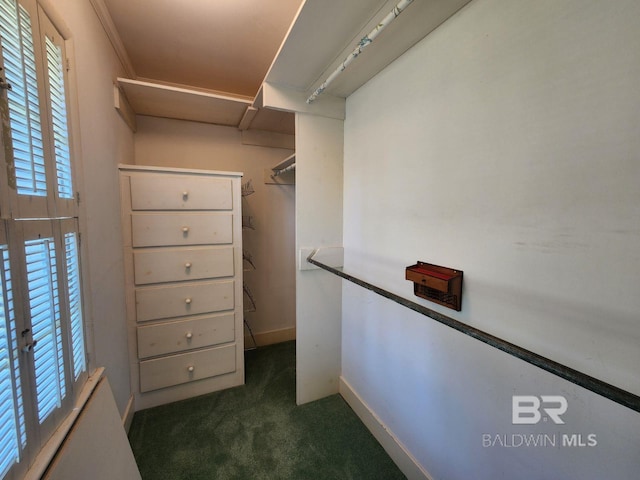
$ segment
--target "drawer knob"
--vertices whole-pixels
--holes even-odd
[[[192,265],[190,262],[186,262],[188,263],[185,263],[185,267],[186,269],[190,269]]]
[[[182,232],[186,234],[187,233],[189,232],[189,227],[186,226],[182,228]]]
[[[186,198],[187,198],[189,194],[188,191],[183,191],[182,194],[183,197]]]
[[[185,335],[186,339],[190,340],[190,338],[191,340],[193,336],[191,332],[187,332]]]
[[[195,368],[193,365],[189,365],[191,366],[188,366],[187,371],[191,373],[194,372]]]
[[[185,300],[185,304],[189,305],[190,303],[191,305],[192,299],[190,298],[186,298]]]

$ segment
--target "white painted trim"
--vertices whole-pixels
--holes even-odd
[[[118,167],[120,171],[135,172],[143,171],[144,172],[163,172],[181,174],[201,174],[210,176],[215,175],[220,175],[226,177],[241,177],[245,174],[241,172],[221,171],[216,170],[194,169],[190,169],[170,167],[163,167],[143,165],[137,165],[119,164]]]
[[[137,131],[136,114],[133,110],[125,95],[122,91],[117,84],[114,84],[114,102],[115,108],[121,117],[129,127],[134,134]]]
[[[238,126],[238,130],[245,130],[249,129],[252,122],[258,112],[258,109],[250,105],[247,108]]]
[[[124,414],[122,418],[123,426],[128,435],[132,423],[135,412],[134,403],[134,397],[135,396],[131,395],[127,404],[125,408]]]
[[[102,25],[104,30],[112,45],[116,54],[120,61],[126,73],[130,78],[134,79],[137,77],[133,65],[116,28],[111,16],[103,0],[89,0],[96,14]]]
[[[96,370],[87,380],[82,389],[74,407],[69,414],[36,456],[34,463],[30,466],[23,480],[39,480],[42,476],[55,456],[83,410],[97,386],[104,376],[104,368],[101,367]]]
[[[261,108],[271,108],[277,110],[289,111],[301,113],[306,113],[340,120],[345,120],[346,104],[346,99],[333,96],[329,94],[324,94],[322,98],[310,105],[306,103],[307,94],[293,89],[265,82],[262,86],[260,93],[256,100],[260,99],[260,101],[254,101],[254,106]]]
[[[116,81],[118,86],[124,93],[134,112],[138,115],[143,115],[194,121],[237,127],[252,100],[247,98],[200,89],[187,88],[180,86],[152,81],[144,81],[118,77]]]
[[[144,91],[155,91],[166,94],[176,93],[189,95],[195,98],[199,98],[203,101],[210,99],[234,102],[243,106],[250,106],[252,102],[249,97],[209,90],[168,83],[163,83],[153,80],[146,80],[122,78],[117,78],[118,85],[126,91],[128,87],[137,87]],[[132,102],[132,98],[127,99]]]
[[[404,474],[410,480],[432,480],[432,478],[394,434],[381,420],[376,414],[363,400],[344,378],[340,375],[339,392],[346,401]]]
[[[296,336],[296,327],[291,327],[289,328],[281,329],[258,333],[253,333],[258,347],[280,343],[295,340]],[[253,340],[250,335],[245,335],[245,349],[254,347]]]
[[[171,89],[188,93],[209,95],[230,100],[234,100],[248,105],[252,105],[254,100],[253,96],[228,92],[207,88],[156,79],[138,76],[135,80],[141,84],[148,84],[160,88]],[[130,79],[124,79],[125,81],[130,82]]]

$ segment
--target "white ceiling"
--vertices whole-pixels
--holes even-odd
[[[137,78],[182,85],[253,98],[256,94],[303,0],[103,0],[109,12],[133,66]]]

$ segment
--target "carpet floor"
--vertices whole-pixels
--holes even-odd
[[[295,405],[295,342],[287,342],[246,352],[246,385],[138,412],[134,416],[129,438],[143,480],[254,480],[290,480],[393,480],[405,477],[339,394],[301,406]]]

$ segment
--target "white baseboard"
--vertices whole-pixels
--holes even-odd
[[[339,392],[365,425],[378,441],[407,478],[410,480],[432,480],[432,478],[397,438],[393,433],[368,406],[346,380],[341,375],[340,379]]]
[[[258,347],[295,340],[296,336],[296,327],[288,328],[258,333],[254,333],[255,341]],[[244,341],[245,349],[255,347],[252,337],[249,335],[245,335]]]

